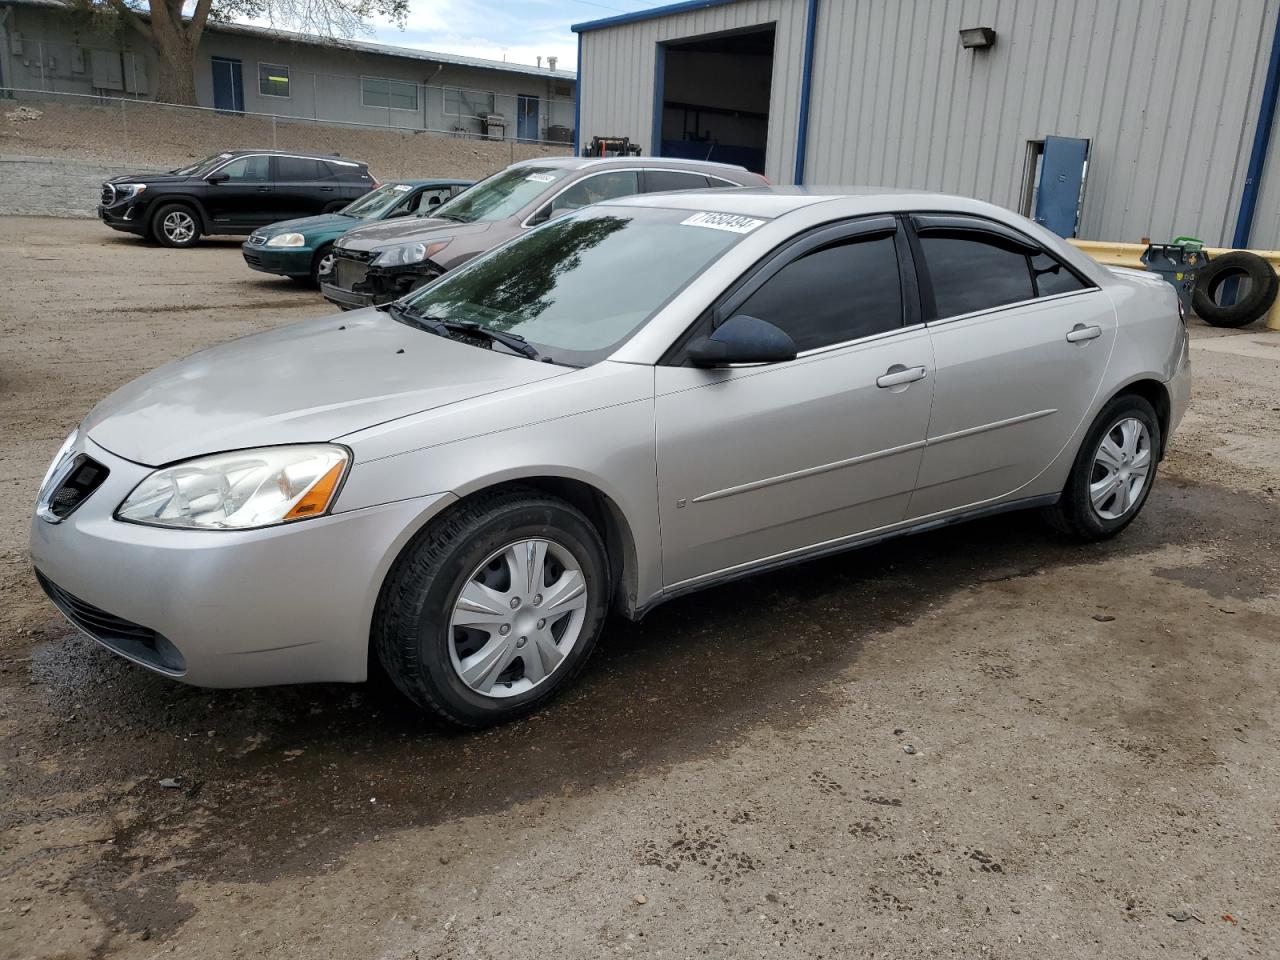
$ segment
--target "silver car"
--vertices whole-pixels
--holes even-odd
[[[1114,536],[1140,512],[1190,392],[1187,332],[1172,287],[1143,273],[1106,269],[1031,222],[986,203],[934,194],[753,189],[626,197],[551,220],[388,307],[304,322],[207,350],[138,379],[97,405],[57,454],[39,493],[30,546],[39,580],[60,611],[95,640],[145,667],[197,685],[234,686],[364,679],[373,658],[416,703],[457,724],[480,727],[539,707],[581,670],[611,609],[634,619],[664,600],[736,577],[976,516],[1038,507],[1058,529],[1085,541]]]

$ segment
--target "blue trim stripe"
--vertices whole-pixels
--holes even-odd
[[[1280,85],[1280,17],[1278,15],[1255,135],[1245,181],[1233,244],[1236,249],[1248,248],[1250,242],[1253,223],[1265,160],[1268,152]]]
[[[797,132],[797,140],[793,181],[795,185],[802,185],[804,180],[807,152],[807,136],[818,8],[818,0],[808,0],[808,7],[806,15],[805,42],[804,50]]]
[[[665,61],[666,45],[660,41],[656,44],[655,55],[655,67],[653,109],[653,117],[651,125],[651,139],[649,156],[657,156],[661,155],[662,133],[664,122],[665,73]]]
[[[573,32],[578,33],[665,17],[686,12],[699,10],[738,2],[738,0],[684,0],[684,1],[596,20],[578,23],[571,26]]]
[[[582,47],[581,36],[577,37],[577,60],[575,80],[574,151],[575,156],[581,156],[581,132],[580,128],[582,95],[581,83],[576,78],[581,77],[582,57]]]

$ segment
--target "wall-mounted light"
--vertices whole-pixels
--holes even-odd
[[[977,27],[973,28],[961,29],[959,33],[961,41],[963,47],[969,49],[985,49],[994,45],[997,35],[995,29],[988,27]]]

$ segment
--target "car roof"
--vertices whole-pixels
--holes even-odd
[[[328,154],[316,152],[279,150],[275,149],[232,149],[217,152],[211,156],[226,156],[230,158],[248,155],[280,156],[340,162],[346,164],[367,167],[367,162],[334,154]]]
[[[1005,220],[1013,216],[1008,210],[979,200],[941,193],[896,188],[845,186],[819,187],[797,187],[769,186],[686,191],[652,194],[640,194],[602,201],[600,205],[649,207],[734,214],[773,219],[815,204],[832,204],[841,208],[832,215],[845,216],[879,213],[927,210],[979,214]]]
[[[668,157],[636,156],[599,157],[550,156],[520,161],[510,166],[515,167],[537,166],[572,169],[622,167],[630,168],[638,165],[662,169],[687,169],[733,171],[737,173],[750,173],[745,167],[733,164]]]
[[[451,186],[455,185],[466,186],[472,185],[475,181],[466,179],[434,178],[423,179],[407,178],[389,178],[382,183],[389,184],[404,184],[416,187],[421,186],[444,185]]]

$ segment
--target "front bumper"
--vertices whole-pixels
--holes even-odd
[[[329,281],[321,283],[321,292],[326,299],[344,309],[352,309],[389,303],[430,282],[442,274],[442,268],[430,261],[409,265],[393,267],[367,266],[340,258],[335,259],[334,269]],[[344,276],[352,278],[344,282]]]
[[[246,241],[242,246],[242,255],[247,265],[252,269],[275,275],[295,277],[309,277],[314,251],[309,247],[269,248],[264,245],[251,245]]]
[[[33,519],[30,546],[32,561],[47,593],[72,623],[107,648],[154,671],[203,687],[242,687],[320,681],[362,681],[366,676],[370,625],[380,586],[389,567],[410,537],[453,498],[446,494],[422,497],[254,531],[200,531],[158,528],[116,521],[111,514],[150,469],[115,456],[88,439],[80,439],[79,448],[111,470],[103,484],[60,524]]]
[[[141,203],[131,202],[124,202],[108,207],[100,205],[96,208],[98,217],[104,224],[113,229],[138,235],[147,235],[148,227]]]

